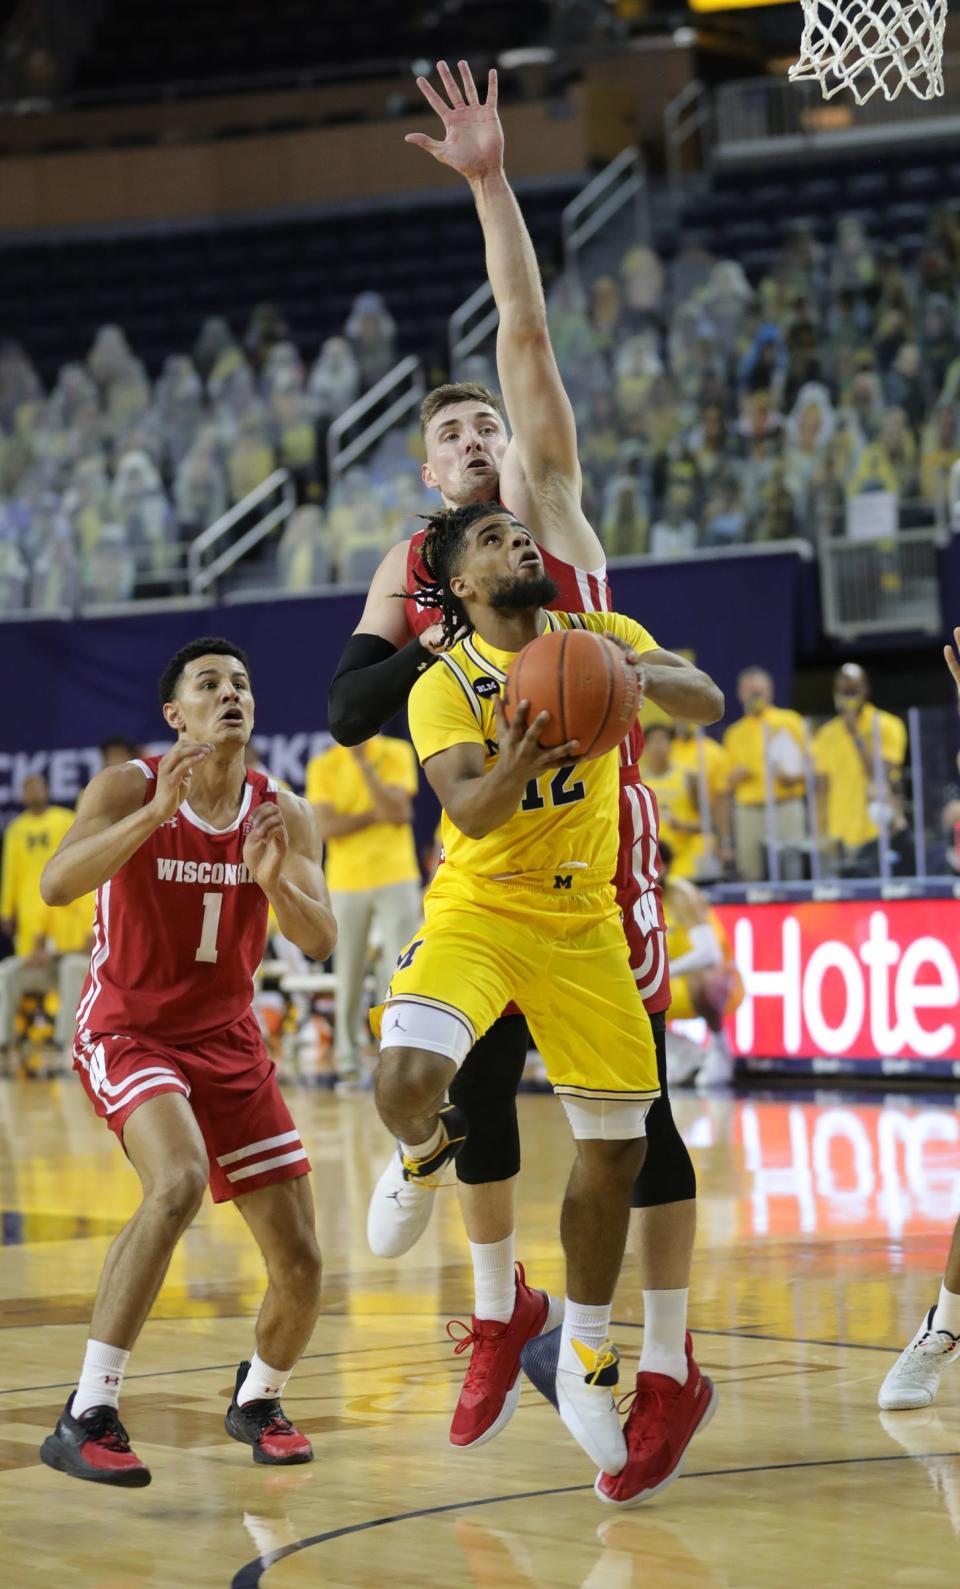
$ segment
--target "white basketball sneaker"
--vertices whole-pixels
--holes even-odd
[[[929,1311],[916,1334],[885,1377],[878,1395],[878,1406],[886,1411],[916,1409],[930,1405],[935,1398],[942,1373],[948,1364],[959,1356],[960,1338],[943,1329],[934,1329],[933,1321],[936,1310],[935,1305]]]
[[[618,1381],[619,1353],[609,1340],[596,1352],[573,1339],[571,1345],[579,1361],[575,1367],[565,1367],[561,1353],[556,1382],[558,1411],[566,1427],[600,1470],[617,1475],[627,1463],[627,1448],[615,1397]]]
[[[613,1474],[619,1473],[627,1462],[627,1447],[616,1404],[616,1393],[619,1371],[619,1353],[609,1340],[596,1351],[573,1338],[562,1355],[562,1324],[527,1341],[521,1353],[521,1363],[525,1374],[538,1391],[556,1408],[569,1431],[598,1467]]]
[[[434,1188],[404,1177],[402,1150],[396,1149],[378,1180],[369,1205],[367,1220],[367,1239],[371,1252],[378,1257],[389,1258],[400,1256],[414,1246],[426,1230],[433,1212]]]
[[[412,1248],[425,1232],[433,1212],[435,1192],[440,1184],[438,1176],[454,1159],[464,1138],[465,1128],[461,1112],[447,1103],[439,1112],[445,1135],[443,1144],[430,1159],[417,1164],[408,1161],[399,1147],[392,1153],[372,1195],[367,1215],[367,1240],[372,1254],[384,1258],[398,1257]]]

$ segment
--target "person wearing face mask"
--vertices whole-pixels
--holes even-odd
[[[880,872],[880,834],[884,827],[891,838],[904,826],[899,793],[900,776],[907,745],[907,729],[901,719],[872,705],[868,675],[860,665],[847,662],[834,677],[834,702],[837,713],[814,736],[812,748],[817,785],[819,827],[836,851],[839,873],[850,876],[875,876]]]
[[[774,705],[774,681],[764,669],[751,666],[738,677],[738,696],[745,714],[725,731],[723,745],[731,764],[728,782],[732,795],[732,854],[739,877],[745,881],[761,881],[766,874],[769,794],[774,836],[780,845],[780,877],[794,881],[802,876],[802,847],[806,834],[804,795],[804,725],[800,714]]]

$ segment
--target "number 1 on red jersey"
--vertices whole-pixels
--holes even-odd
[[[195,955],[195,961],[216,964],[218,956],[217,939],[223,900],[223,894],[219,892],[211,892],[203,894],[203,918],[200,942]]]

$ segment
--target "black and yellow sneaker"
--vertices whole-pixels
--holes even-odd
[[[439,1121],[443,1136],[441,1144],[429,1157],[422,1159],[411,1159],[401,1150],[403,1180],[424,1183],[436,1175],[455,1158],[466,1137],[466,1120],[461,1110],[451,1104],[446,1104],[439,1111]]]

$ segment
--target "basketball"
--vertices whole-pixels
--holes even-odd
[[[609,752],[630,732],[641,702],[638,673],[612,641],[591,631],[573,629],[547,632],[528,644],[516,657],[508,673],[502,701],[507,721],[511,722],[521,699],[530,702],[528,722],[545,710],[552,718],[539,742],[546,749],[576,739],[582,747],[577,759],[592,759]]]

